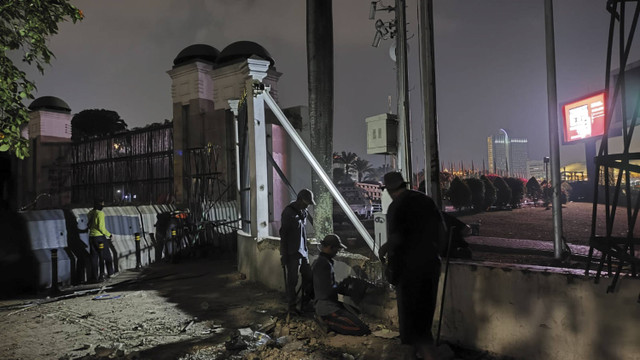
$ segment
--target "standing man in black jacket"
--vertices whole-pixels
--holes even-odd
[[[286,287],[288,306],[289,312],[299,313],[305,306],[309,305],[311,298],[312,286],[312,281],[311,268],[309,264],[306,229],[306,220],[309,215],[307,209],[311,205],[316,205],[313,194],[309,189],[302,189],[297,195],[297,199],[286,206],[281,215],[281,223],[280,234],[281,242],[280,247],[281,263],[286,272]],[[300,273],[302,278],[302,286],[301,309],[297,309],[297,303],[296,288],[298,281],[298,273]]]
[[[391,271],[388,279],[396,288],[400,338],[402,343],[414,346],[416,353],[421,354],[423,359],[436,359],[431,330],[436,303],[440,270],[440,259],[438,251],[440,239],[446,228],[440,211],[434,201],[424,193],[407,189],[405,181],[399,172],[391,172],[384,175],[384,186],[393,200],[387,211],[388,241],[379,249],[379,256],[382,262],[388,262],[388,267]]]

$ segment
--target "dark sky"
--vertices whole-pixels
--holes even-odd
[[[131,128],[171,118],[171,82],[167,73],[176,55],[184,48],[195,43],[206,43],[221,50],[230,43],[241,40],[255,41],[265,47],[275,60],[277,70],[283,73],[278,87],[280,103],[284,107],[306,104],[307,100],[305,0],[275,0],[113,0],[107,1],[77,0],[71,2],[84,12],[85,20],[77,24],[63,24],[49,46],[57,57],[42,76],[30,71],[38,86],[36,97],[50,95],[59,97],[67,102],[75,113],[85,109],[102,108],[117,111]],[[434,0],[437,108],[440,127],[441,161],[480,165],[486,157],[486,138],[504,127],[512,137],[529,139],[530,158],[539,160],[549,155],[543,0]],[[388,111],[390,95],[395,114],[396,88],[395,64],[388,56],[392,40],[383,41],[379,48],[373,48],[374,21],[368,19],[370,0],[334,1],[335,82],[334,151],[353,151],[379,165],[385,160],[379,155],[366,155],[365,117]],[[562,103],[604,88],[606,44],[609,19],[604,0],[556,0],[554,4],[558,102]],[[409,45],[411,115],[413,124],[414,170],[423,168],[422,110],[419,80],[417,5],[416,0],[408,0],[407,8]],[[584,146],[574,145],[561,147],[561,164],[584,160]],[[392,19],[393,13],[379,12],[378,17],[384,20]],[[630,59],[636,62],[640,57],[637,45]]]

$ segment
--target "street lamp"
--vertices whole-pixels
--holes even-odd
[[[545,180],[548,184],[548,169],[550,161],[550,159],[549,157],[545,157],[543,158],[545,170]]]

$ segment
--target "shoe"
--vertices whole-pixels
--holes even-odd
[[[317,314],[314,316],[314,320],[315,320],[318,327],[322,334],[326,335],[329,331],[329,329],[327,325],[323,319],[318,315]]]

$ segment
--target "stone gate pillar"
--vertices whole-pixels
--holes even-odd
[[[248,76],[245,85],[248,116],[250,171],[251,199],[251,237],[261,238],[269,235],[269,196],[267,154],[265,108],[263,96],[259,86],[263,88],[262,80],[266,77],[269,66],[269,61],[248,58],[246,64],[246,69]]]

